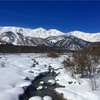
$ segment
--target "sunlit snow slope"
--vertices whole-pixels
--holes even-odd
[[[74,31],[67,33],[69,34],[82,39],[86,41],[95,42],[100,42],[100,33],[87,33],[79,31]]]

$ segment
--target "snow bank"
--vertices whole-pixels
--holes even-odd
[[[31,85],[31,81],[35,79],[38,75],[42,73],[47,72],[49,71],[49,67],[51,67],[57,73],[56,80],[55,78],[56,82],[57,83],[65,87],[60,87],[55,89],[57,92],[62,93],[65,98],[72,100],[100,100],[100,79],[100,75],[98,75],[97,84],[97,89],[94,91],[92,91],[90,81],[89,79],[74,79],[70,77],[70,76],[64,68],[62,63],[64,59],[68,58],[70,56],[66,55],[63,55],[59,57],[54,59],[55,58],[49,58],[42,54],[11,54],[5,55],[1,54],[0,57],[0,100],[18,100],[20,95],[24,93],[24,91],[23,87],[27,87],[27,86]],[[28,100],[42,100],[42,98],[40,97],[33,97]],[[38,64],[33,67],[34,60],[32,59],[34,59],[40,64]],[[51,82],[54,83],[54,81]]]
[[[90,80],[88,79],[83,78],[85,79],[75,79],[71,77],[70,76],[66,71],[67,70],[62,69],[61,71],[60,69],[60,74],[56,77],[57,83],[58,83],[63,86],[65,87],[61,88],[56,88],[55,90],[59,93],[63,94],[63,96],[69,100],[100,100],[100,92],[97,92],[97,91],[98,90],[92,91],[90,83]],[[98,87],[99,90],[98,91],[100,91],[100,90]]]
[[[45,66],[41,64],[42,65],[37,65],[36,67],[32,68],[33,62],[34,64],[33,59],[36,59],[34,58],[38,57],[43,54],[11,54],[5,55],[1,54],[0,57],[0,100],[19,100],[19,95],[23,94],[24,92],[24,91],[23,87],[27,87],[27,86],[31,85],[31,81],[35,79],[40,73],[47,72],[48,70],[49,69],[45,67]],[[30,72],[33,71],[33,73]]]

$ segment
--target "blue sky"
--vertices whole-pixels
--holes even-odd
[[[100,1],[0,1],[0,26],[15,26],[31,28],[35,28],[42,27],[46,29],[57,29],[63,32],[67,32],[77,30],[87,32],[100,32]]]

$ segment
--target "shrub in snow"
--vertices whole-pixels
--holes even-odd
[[[42,97],[38,96],[34,96],[34,97],[29,98],[29,100],[43,100]]]
[[[36,64],[33,64],[31,68],[36,66]]]
[[[47,68],[47,67],[46,63],[44,66]]]
[[[80,76],[82,77],[90,76],[97,73],[97,67],[95,67],[99,64],[98,60],[100,59],[99,57],[95,55],[89,54],[85,53],[87,54],[79,54],[77,55],[77,59],[75,59],[77,67],[76,71],[76,75],[77,73],[82,75]]]
[[[90,79],[90,83],[92,90],[92,91],[96,90],[97,87],[96,78],[94,77]]]
[[[0,61],[0,67],[4,67],[4,63],[5,64],[3,61]]]
[[[76,84],[76,82],[73,83]]]
[[[48,96],[44,96],[43,99],[44,100],[52,100],[52,97]]]
[[[59,57],[59,54],[54,51],[50,50],[52,51],[49,51],[48,55],[47,53],[47,57],[50,57],[55,58]]]
[[[70,81],[67,83],[71,84],[74,82]]]
[[[67,68],[68,73],[70,71],[72,77],[74,78],[75,76],[74,71],[75,73],[75,62],[70,60],[70,59],[67,58],[67,59],[63,61],[63,63],[66,70]]]
[[[32,59],[35,65],[39,65],[38,61],[37,61],[34,59]]]

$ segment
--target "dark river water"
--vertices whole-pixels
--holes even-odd
[[[55,80],[56,73],[52,72],[50,72],[45,75],[41,75],[35,79],[30,87],[28,87],[24,94],[20,97],[20,100],[27,100],[33,96],[39,96],[43,97],[47,95],[52,97],[53,100],[66,100],[64,99],[62,94],[58,94],[55,90],[55,88],[59,87],[59,85],[58,84],[52,85],[48,84],[48,80],[51,79]],[[36,89],[40,86],[44,87],[40,90],[38,90]],[[42,81],[45,83],[41,85],[40,82]]]

